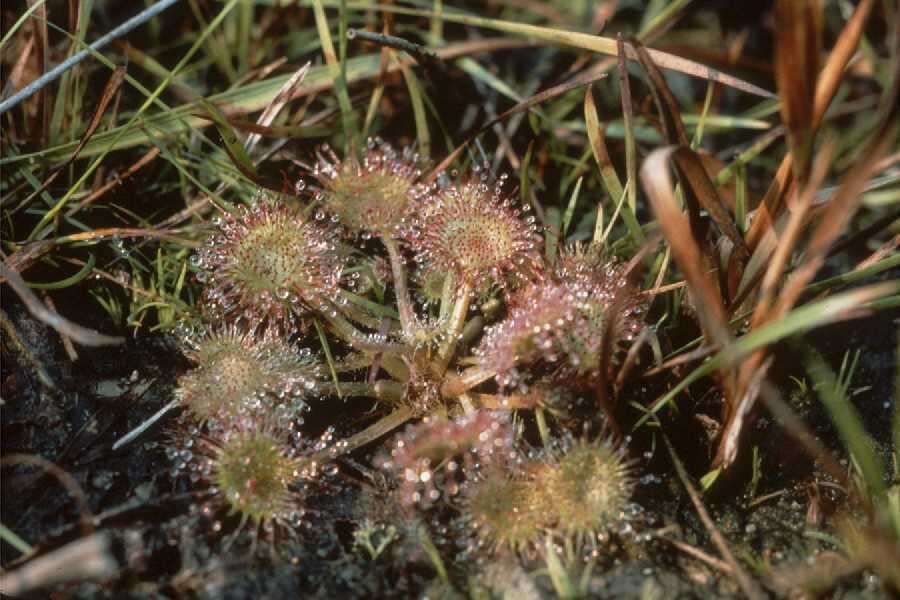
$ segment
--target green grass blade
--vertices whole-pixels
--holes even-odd
[[[885,491],[883,466],[872,445],[872,440],[865,430],[857,412],[847,397],[846,382],[839,381],[820,355],[811,348],[805,349],[807,371],[816,385],[817,392],[840,436],[848,452],[855,460],[858,465],[869,497],[874,498]]]
[[[355,117],[349,95],[347,84],[347,68],[346,61],[340,62],[335,51],[328,23],[323,4],[321,0],[313,0],[313,8],[317,29],[328,69],[334,83],[335,91],[341,111],[345,138],[349,149],[356,153],[358,146],[358,133],[356,129]],[[343,19],[346,13],[344,9],[346,4],[342,1],[340,6]]]
[[[31,5],[13,24],[0,41],[0,52],[5,46],[9,40],[20,28],[27,19],[44,4],[46,0],[39,0]]]
[[[400,69],[409,92],[410,102],[412,106],[419,150],[424,156],[430,156],[431,148],[431,135],[429,131],[425,105],[423,98],[424,93],[418,79],[415,75],[410,67],[398,62]]]

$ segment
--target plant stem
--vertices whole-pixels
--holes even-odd
[[[397,304],[402,330],[406,339],[415,339],[416,320],[409,294],[405,264],[401,255],[396,241],[386,236],[382,236],[382,241],[388,253],[391,265]]]
[[[537,423],[542,444],[545,448],[549,447],[551,440],[550,434],[546,419],[546,416],[543,408],[537,407],[534,411],[534,413]]]
[[[443,285],[440,305],[439,310],[439,318],[443,320],[447,317],[452,302],[455,285],[455,277],[452,272],[448,272],[445,277]]]
[[[455,351],[465,324],[465,318],[468,312],[469,307],[472,294],[472,286],[469,281],[465,281],[458,291],[456,301],[454,305],[447,331],[447,339],[440,349],[438,357],[439,373],[445,372]]]
[[[405,350],[405,346],[386,342],[377,342],[372,340],[371,337],[361,332],[349,321],[336,311],[325,310],[321,313],[336,333],[355,349],[366,352],[377,352],[399,354]]]
[[[448,377],[442,387],[441,392],[444,397],[456,397],[483,382],[491,378],[496,374],[493,369],[489,369],[479,365],[471,367],[459,374]]]
[[[344,396],[350,396],[369,397],[388,402],[394,403],[401,400],[405,390],[403,385],[395,381],[389,380],[379,380],[373,383],[359,382],[341,382],[340,387],[341,391]]]
[[[312,458],[316,460],[324,460],[333,459],[350,452],[367,444],[392,431],[410,419],[414,413],[410,407],[401,407],[380,419],[362,431],[349,437],[336,447],[317,454]]]

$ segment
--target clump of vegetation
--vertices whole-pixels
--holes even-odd
[[[2,63],[17,93],[0,101],[2,126],[3,340],[3,563],[0,594],[74,590],[81,596],[284,595],[315,588],[332,597],[480,594],[574,597],[740,594],[754,598],[847,588],[900,592],[900,409],[880,381],[896,352],[896,330],[877,356],[872,340],[823,342],[811,330],[897,307],[900,66],[897,8],[888,2],[826,3],[777,0],[748,26],[689,2],[543,4],[538,2],[423,8],[251,2],[195,3],[178,8],[163,0],[140,10],[126,43],[75,54],[120,15],[115,7],[74,3],[68,31],[55,3],[30,2],[22,13],[3,6]],[[855,381],[858,363],[876,383],[867,388]],[[48,66],[71,56],[58,80]],[[54,478],[70,496],[48,493]],[[870,343],[852,357],[847,345]]]

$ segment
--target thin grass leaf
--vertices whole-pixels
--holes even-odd
[[[690,148],[695,151],[700,147],[703,137],[704,127],[710,117],[709,112],[715,88],[714,83],[710,82],[707,85],[707,90],[702,110],[699,119],[696,123],[696,128],[693,137],[691,141]],[[686,125],[688,122],[684,115],[681,116]],[[765,123],[765,129],[769,125]]]
[[[803,291],[804,295],[814,295],[827,290],[840,286],[855,283],[869,278],[876,274],[891,270],[900,265],[900,254],[894,254],[876,262],[864,268],[858,269],[822,280],[810,285],[806,286]]]
[[[617,69],[619,81],[623,120],[623,126],[625,146],[626,172],[626,183],[629,189],[628,206],[632,214],[636,213],[637,157],[634,122],[634,115],[630,84],[626,64],[626,47],[620,35],[617,40]]]
[[[28,0],[29,5],[38,5],[38,13],[35,17],[35,24],[33,31],[36,38],[35,45],[38,67],[41,74],[38,81],[48,73],[49,65],[48,12],[46,5],[38,0]],[[57,122],[51,117],[50,98],[47,86],[38,87],[36,100],[38,108],[37,118],[31,121],[39,126],[39,138],[42,146],[46,145],[50,139],[51,131],[59,131]],[[57,107],[65,100],[64,85],[57,94]],[[50,129],[52,120],[54,127]]]
[[[804,351],[806,366],[820,399],[827,410],[848,452],[859,466],[869,500],[879,496],[885,491],[883,466],[872,445],[874,440],[866,433],[858,413],[850,402],[845,389],[819,354],[808,346]]]
[[[356,153],[358,146],[358,132],[356,128],[356,119],[350,99],[348,87],[347,61],[339,61],[334,48],[328,22],[323,5],[322,0],[313,0],[313,9],[318,33],[329,73],[332,79],[335,91],[341,111],[343,122],[344,133],[348,149]]]
[[[410,103],[412,107],[419,149],[424,156],[430,156],[431,148],[431,135],[428,127],[428,123],[425,106],[423,99],[424,93],[418,79],[410,68],[402,63],[398,63],[409,93]]]
[[[160,0],[142,12],[99,38],[86,49],[81,51],[62,62],[25,87],[9,98],[0,102],[0,114],[2,114],[54,81],[75,65],[82,61],[114,39],[141,25],[177,2],[179,0]]]
[[[1,52],[11,38],[22,26],[29,17],[44,6],[46,0],[37,0],[33,2],[29,2],[29,6],[21,15],[10,27],[0,40],[0,50]]]
[[[0,540],[1,540],[9,544],[10,546],[24,555],[28,555],[33,551],[33,547],[26,542],[14,532],[0,522]]]
[[[252,182],[261,187],[277,192],[283,191],[280,182],[271,180],[260,175],[242,142],[238,137],[227,117],[214,105],[203,99],[198,99],[199,104],[210,116],[219,132],[224,144],[224,150],[240,172]]]
[[[237,73],[232,62],[227,42],[224,39],[218,32],[213,32],[204,40],[204,44],[207,54],[218,67],[229,82],[234,82],[237,78]],[[188,3],[195,18],[202,29],[206,29],[208,24],[198,4],[198,0],[188,0]]]
[[[583,177],[579,177],[577,181],[574,189],[571,195],[565,212],[563,216],[561,227],[561,239],[565,240],[568,229],[570,225],[579,196],[583,179]]]
[[[439,15],[445,21],[486,28],[540,40],[546,43],[576,48],[610,56],[617,56],[616,41],[612,38],[515,22],[445,11]],[[771,92],[707,66],[664,52],[652,49],[647,50],[656,64],[663,68],[680,72],[695,77],[717,82],[744,92],[766,98],[775,97]],[[413,16],[428,17],[438,16],[433,12],[389,5],[370,5],[362,4],[353,4],[362,8],[372,7],[382,11]],[[632,60],[638,59],[636,53],[629,49],[626,57]]]
[[[208,102],[214,103],[228,116],[252,113],[263,109],[268,105],[291,76],[279,75],[207,97]],[[157,133],[162,139],[186,132],[192,132],[210,124],[209,120],[192,115],[198,110],[195,102],[173,108],[165,107],[164,112],[143,117],[143,125]],[[137,120],[133,119],[109,131],[96,134],[80,153],[83,158],[132,147],[148,142],[147,133]],[[501,39],[488,39],[452,44],[435,52],[444,60],[474,52],[499,50],[523,46],[521,41]],[[34,160],[60,160],[66,158],[78,143],[72,142],[29,153],[0,157],[0,166]],[[347,78],[349,83],[368,79],[381,73],[379,53],[352,58],[347,61]],[[311,67],[302,92],[297,97],[309,95],[329,89],[334,85],[328,66]],[[158,95],[147,91],[147,96],[153,104],[158,104]],[[398,69],[395,64],[387,69],[390,73]],[[178,74],[174,69],[170,74],[169,81]],[[126,76],[126,81],[133,84],[138,83]]]
[[[254,0],[242,0],[241,4],[236,12],[237,28],[236,32],[237,44],[236,56],[239,62],[241,72],[248,71],[251,63],[250,48],[250,41],[253,24],[254,8]]]
[[[535,94],[529,98],[490,120],[471,134],[431,171],[425,180],[432,180],[440,173],[446,170],[468,144],[472,142],[482,133],[508,117],[528,110],[546,101],[557,97],[584,85],[588,85],[605,77],[605,73],[599,73],[588,71],[568,81]]]
[[[331,374],[337,396],[342,399],[343,396],[338,377],[333,356],[325,330],[319,321],[315,318],[314,324]]]
[[[55,282],[45,283],[25,282],[31,289],[50,290],[64,289],[72,286],[82,281],[92,272],[96,262],[95,256],[90,254],[88,260],[80,270],[71,276]]]

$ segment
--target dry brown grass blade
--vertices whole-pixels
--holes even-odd
[[[707,258],[702,254],[698,241],[694,239],[687,216],[679,209],[669,168],[669,161],[678,148],[668,147],[655,150],[645,160],[640,172],[640,178],[663,234],[668,242],[676,262],[684,274],[696,308],[696,312],[708,344],[724,347],[731,343],[727,314],[719,291],[707,273]],[[726,376],[724,388],[726,397],[726,405],[730,405],[733,398],[733,384],[731,376]]]
[[[618,35],[617,42],[617,71],[619,80],[622,112],[625,134],[626,184],[628,185],[629,195],[628,201],[632,211],[636,211],[637,162],[637,155],[633,124],[634,114],[630,83],[626,66],[626,47],[622,37]]]
[[[884,127],[876,129],[883,133],[874,139],[862,157],[848,173],[837,192],[825,206],[807,249],[804,260],[787,281],[770,318],[778,318],[792,308],[801,295],[804,287],[809,284],[824,262],[830,247],[846,227],[849,221],[862,202],[863,192],[869,179],[874,173],[874,168],[879,158],[897,143],[897,138],[900,131],[900,121],[896,117],[898,110],[895,106]],[[892,93],[892,101],[897,100],[897,95]]]
[[[817,209],[821,214],[818,224],[813,233],[805,253],[804,260],[787,281],[773,309],[766,319],[770,321],[783,315],[794,306],[805,288],[823,265],[829,250],[837,239],[844,231],[851,218],[862,203],[863,193],[871,177],[875,175],[883,157],[896,147],[900,132],[900,61],[896,61],[891,86],[880,100],[881,117],[878,125],[873,129],[879,134],[870,140],[862,156],[851,168],[845,176],[836,192],[825,205]]]
[[[818,155],[806,186],[803,190],[796,194],[796,198],[792,203],[792,210],[785,228],[778,236],[776,245],[762,279],[759,298],[756,303],[751,321],[751,327],[758,327],[767,319],[771,305],[778,291],[778,287],[793,252],[807,223],[807,217],[817,191],[824,181],[831,163],[834,152],[834,145],[828,142],[822,149]]]
[[[657,67],[646,48],[636,39],[630,38],[627,43],[636,54],[640,63],[650,79],[650,89],[663,125],[663,134],[669,144],[687,147],[690,144],[680,113],[677,101],[672,93],[661,72]]]
[[[46,2],[39,6],[32,19],[33,30],[36,41],[35,48],[38,53],[38,61],[40,72],[36,75],[39,77],[48,71],[49,65],[48,14]],[[42,147],[47,145],[51,112],[50,99],[47,86],[38,91],[36,99],[38,110],[40,133],[40,142]],[[39,0],[28,0],[29,9]]]
[[[38,189],[31,193],[19,206],[26,206],[38,195],[44,192],[55,180],[78,156],[81,151],[99,127],[110,103],[123,82],[126,70],[123,65],[114,70],[106,84],[92,116],[91,120],[80,140],[70,157],[51,174]]]
[[[640,173],[640,178],[661,229],[669,244],[676,262],[681,269],[698,306],[698,315],[709,343],[724,345],[730,340],[727,326],[728,320],[720,295],[704,267],[707,262],[691,232],[687,217],[678,207],[668,163],[678,148],[669,147],[654,150],[645,160]]]
[[[841,32],[818,78],[816,86],[812,126],[813,131],[819,126],[843,76],[843,72],[854,52],[862,35],[865,24],[874,6],[874,0],[862,0]],[[745,239],[750,248],[754,249],[768,230],[772,228],[778,216],[783,210],[783,199],[789,193],[789,188],[792,184],[793,155],[789,152],[784,158],[759,208]]]
[[[896,82],[884,99],[885,111],[884,126],[876,129],[884,133],[871,141],[862,159],[858,161],[846,176],[838,190],[824,209],[801,264],[792,274],[776,297],[775,285],[787,262],[789,253],[803,229],[818,183],[824,178],[829,163],[827,150],[816,164],[810,184],[798,200],[786,230],[775,252],[764,280],[762,296],[753,317],[754,328],[776,320],[787,314],[795,305],[806,287],[824,263],[829,248],[842,232],[862,201],[862,193],[880,159],[893,145],[900,128],[900,123],[895,117],[897,112],[896,103],[900,82]],[[767,351],[763,348],[748,357],[740,367],[737,389],[741,397],[741,412],[745,413],[751,411],[757,397],[752,385],[756,372],[765,359]],[[716,456],[716,463],[728,468],[737,453],[736,440],[740,438],[741,422],[729,421],[725,427]]]
[[[591,87],[589,85],[585,91],[584,103],[585,121],[587,131],[593,154],[606,188],[615,201],[622,197],[623,187],[614,167],[608,151],[603,130],[594,100]]]
[[[54,585],[69,582],[81,582],[98,579],[111,578],[119,571],[119,564],[115,556],[113,545],[109,533],[104,532],[77,539],[54,551],[35,559],[12,571],[0,575],[0,593],[9,597],[22,597],[40,589],[47,589]]]
[[[5,278],[7,282],[13,289],[34,317],[66,336],[83,345],[90,346],[117,345],[124,342],[124,338],[104,335],[74,323],[47,308],[31,290],[19,275],[4,264],[0,264],[0,278]]]
[[[650,79],[650,88],[664,127],[664,135],[670,144],[680,146],[673,154],[679,179],[685,194],[685,200],[688,207],[692,230],[696,239],[700,240],[703,233],[703,228],[700,223],[699,206],[703,207],[715,221],[721,232],[729,238],[733,245],[738,258],[742,263],[749,258],[749,250],[711,180],[700,157],[690,149],[686,130],[682,121],[678,104],[662,74],[645,48],[637,40],[630,40],[631,45],[635,48],[641,64]]]
[[[98,188],[93,191],[83,200],[66,212],[66,216],[71,216],[95,202],[115,187],[120,185],[126,180],[142,168],[153,161],[162,152],[158,146],[154,146],[134,163],[123,171],[115,174],[115,176]]]
[[[776,3],[775,16],[775,26],[776,38],[774,62],[775,77],[781,101],[780,106],[782,119],[786,128],[788,141],[793,158],[795,175],[802,184],[806,179],[809,165],[814,134],[814,109],[823,24],[822,6],[818,0],[780,0]]]
[[[292,99],[302,84],[310,68],[311,63],[307,62],[293,74],[291,78],[284,84],[270,104],[265,108],[256,123],[258,126],[269,127],[277,116],[288,102]],[[248,154],[252,154],[253,149],[260,140],[262,136],[260,133],[254,132],[246,139],[245,146]]]
[[[686,194],[690,192],[708,213],[719,229],[733,244],[735,255],[742,261],[748,260],[750,256],[750,251],[736,225],[732,215],[719,195],[708,174],[699,155],[695,152],[686,147],[680,147],[673,153],[673,158],[678,168],[681,182]]]

